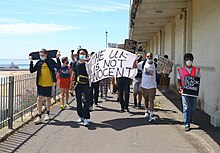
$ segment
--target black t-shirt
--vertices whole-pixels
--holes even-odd
[[[76,62],[74,62],[72,66],[72,70],[74,71],[76,77],[80,75],[87,76],[88,76],[86,69],[85,63],[81,63],[78,61]]]

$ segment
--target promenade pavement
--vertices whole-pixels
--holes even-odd
[[[70,108],[61,111],[59,107],[59,103],[52,108],[51,113],[52,120],[35,126],[33,122],[32,122],[18,131],[1,144],[0,145],[0,152],[3,153],[9,152],[30,153],[134,153],[177,153],[220,152],[219,145],[219,140],[218,136],[213,136],[196,123],[192,125],[192,130],[189,132],[185,132],[183,126],[183,116],[180,110],[174,104],[180,102],[177,97],[171,91],[163,95],[158,89],[155,102],[157,107],[154,114],[157,119],[155,123],[149,123],[147,119],[143,117],[144,113],[144,109],[133,108],[133,97],[131,93],[130,98],[130,106],[129,106],[131,113],[119,113],[120,106],[116,99],[116,95],[110,94],[106,103],[103,99],[99,99],[99,106],[94,108],[94,109],[91,113],[90,125],[88,128],[83,126],[83,124],[78,124],[77,121],[78,118],[76,110],[76,103],[74,99],[72,102]],[[219,134],[219,129],[212,131],[212,133]],[[173,104],[170,100],[166,99],[169,98],[175,102]]]

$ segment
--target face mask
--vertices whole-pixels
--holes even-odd
[[[147,59],[148,64],[149,63],[152,63],[154,61],[151,59]]]
[[[69,61],[67,61],[66,64],[67,66],[69,63]]]
[[[85,60],[86,59],[86,55],[79,55],[79,59],[81,60]]]
[[[46,60],[46,57],[39,56],[41,57],[39,58],[43,61]]]
[[[193,62],[191,60],[187,60],[186,63],[186,65],[191,66]]]

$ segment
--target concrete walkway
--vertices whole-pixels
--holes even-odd
[[[130,104],[130,109],[131,113],[119,113],[120,107],[119,102],[116,102],[116,95],[109,94],[108,102],[104,102],[100,99],[99,107],[94,108],[91,114],[90,126],[87,128],[77,122],[78,117],[76,111],[76,104],[74,100],[71,104],[71,107],[62,111],[59,108],[59,103],[52,108],[51,115],[53,118],[50,122],[38,125],[36,125],[32,122],[9,138],[4,142],[0,144],[0,152],[3,153],[9,152],[30,153],[101,153],[144,153],[148,152],[155,153],[177,153],[216,152],[220,151],[219,149],[219,145],[207,135],[201,136],[192,130],[187,133],[184,131],[182,119],[182,113],[164,96],[158,91],[157,92],[156,103],[158,107],[155,112],[155,116],[157,120],[154,124],[150,124],[147,119],[143,118],[144,110],[133,108],[132,102]],[[132,94],[129,100],[133,101]],[[192,127],[196,129],[196,124]]]

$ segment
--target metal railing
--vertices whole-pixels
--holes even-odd
[[[30,113],[32,117],[32,115],[33,109],[37,107],[37,103],[36,73],[32,74],[29,74],[13,76],[5,77],[0,79],[0,129],[1,129],[7,125],[9,129],[13,129],[13,121],[14,121],[20,118],[23,123],[23,118],[25,114]],[[59,91],[60,90],[55,87],[53,90],[53,97],[57,97],[56,96]]]

